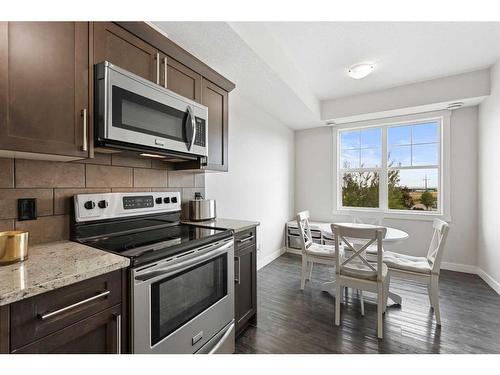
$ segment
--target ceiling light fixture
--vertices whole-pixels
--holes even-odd
[[[365,63],[361,63],[363,64],[358,64],[351,66],[348,70],[348,75],[352,78],[356,79],[360,79],[364,78],[373,72],[374,68],[374,64]]]
[[[448,104],[447,109],[451,110],[460,108],[464,106],[464,102],[456,102]]]

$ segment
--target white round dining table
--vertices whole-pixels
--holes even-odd
[[[390,227],[385,227],[387,230],[386,234],[383,240],[384,243],[393,243],[405,240],[409,238],[409,234],[402,230]],[[340,222],[331,224],[337,225],[353,228],[375,228],[380,226],[370,224],[366,224],[343,222]],[[325,237],[333,240],[333,234],[331,229],[331,225],[326,223],[318,225]]]

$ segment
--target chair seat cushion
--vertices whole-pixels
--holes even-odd
[[[412,272],[426,274],[431,274],[431,265],[425,257],[416,257],[393,252],[385,251],[383,255],[383,260],[386,265],[391,269],[395,269]]]
[[[366,280],[370,280],[377,281],[377,272],[374,271],[365,264],[361,262],[352,262],[351,262],[341,268],[341,275],[361,279]],[[385,279],[386,275],[387,275],[388,269],[386,265],[382,263],[382,279]],[[376,267],[376,265],[373,266]]]
[[[307,254],[310,255],[322,257],[333,258],[335,257],[335,247],[333,246],[328,245],[324,245],[313,243],[306,251]]]

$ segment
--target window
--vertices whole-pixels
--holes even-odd
[[[377,125],[338,130],[338,200],[340,209],[356,209],[379,210],[394,212],[408,212],[441,213],[442,201],[441,166],[443,118],[438,118]]]

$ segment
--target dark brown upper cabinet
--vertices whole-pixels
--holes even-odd
[[[160,51],[159,76],[159,83],[164,87],[166,75],[166,87],[174,92],[201,103],[208,107],[208,158],[205,164],[198,162],[189,162],[175,163],[174,168],[181,170],[201,170],[228,171],[228,92],[235,88],[234,84],[219,74],[192,55],[143,22],[119,22],[123,32],[133,34],[145,41],[154,47],[151,53],[155,51]],[[153,81],[157,82],[155,74]]]
[[[201,103],[201,91],[202,79],[201,75],[195,72],[171,58],[163,55],[163,68],[166,61],[167,70],[164,69],[162,75],[162,82],[166,83],[166,87],[170,90],[176,93],[199,103]],[[166,81],[165,78],[165,73],[166,75]]]
[[[228,171],[228,93],[208,80],[202,79],[202,104],[208,107],[208,162],[207,169],[219,171]]]
[[[111,22],[94,22],[93,27],[94,55],[93,60],[94,64],[107,61],[155,83],[160,84],[161,63],[159,53],[157,49],[115,24]]]
[[[0,156],[11,156],[15,153],[31,153],[56,155],[61,161],[89,157],[88,131],[89,109],[89,27],[87,22],[1,22],[0,27]]]

